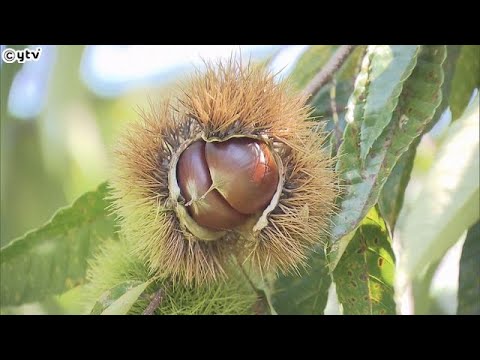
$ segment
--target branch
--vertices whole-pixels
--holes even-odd
[[[333,76],[339,69],[347,59],[350,54],[352,53],[356,46],[357,45],[341,45],[327,63],[322,69],[310,82],[305,88],[303,92],[308,98],[307,103],[309,103],[315,94],[326,84],[331,80]]]
[[[340,130],[339,118],[337,110],[336,95],[336,79],[333,79],[332,84],[330,91],[330,104],[332,113],[332,117],[334,125],[334,131],[331,135],[334,136],[333,150],[335,155],[337,153],[341,142],[343,133],[341,129]]]
[[[153,315],[155,311],[161,303],[163,299],[164,295],[164,291],[160,288],[154,295],[154,296],[150,303],[143,313],[142,315]]]

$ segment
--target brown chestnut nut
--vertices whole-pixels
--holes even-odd
[[[265,209],[268,205],[277,189],[279,177],[277,164],[267,145],[263,142],[249,138],[233,138],[222,142],[205,142],[201,139],[189,145],[180,157],[177,166],[177,179],[181,193],[186,202],[186,206],[191,216],[199,225],[213,229],[220,230],[232,229],[244,223],[248,217]]]
[[[245,222],[247,217],[239,213],[229,205],[227,201],[223,198],[217,190],[213,189],[206,194],[212,184],[208,166],[205,157],[205,142],[201,140],[193,143],[181,154],[177,166],[177,177],[181,193],[187,203],[191,203],[187,208],[193,219],[200,225],[214,229],[229,229],[237,226]]]
[[[206,157],[212,179],[218,190],[233,208],[244,214],[251,214],[263,210],[270,202],[277,188],[279,178],[277,165],[270,151],[265,143],[249,138],[235,138],[222,142],[212,142],[206,144]]]

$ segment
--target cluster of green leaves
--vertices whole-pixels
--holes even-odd
[[[338,204],[340,210],[335,217],[327,250],[319,248],[312,252],[309,267],[300,280],[294,276],[282,276],[270,286],[271,303],[279,313],[323,314],[328,296],[329,283],[334,282],[343,314],[397,314],[395,290],[400,291],[405,284],[413,284],[417,313],[428,313],[429,303],[428,292],[434,271],[445,253],[478,218],[478,97],[465,112],[474,89],[479,87],[479,46],[423,46],[369,46],[362,50],[361,64],[353,56],[349,61],[357,62],[355,66],[347,62],[337,75],[336,81],[321,90],[312,101],[320,121],[326,123],[327,130],[332,130],[330,143],[332,155],[338,152],[337,168],[345,190]],[[447,108],[451,109],[455,123],[449,130],[449,135],[442,145],[436,165],[431,170],[425,188],[413,210],[403,208],[405,190],[409,182],[417,148],[423,135],[429,132]],[[480,287],[478,283],[478,263],[469,255],[462,255],[458,313],[472,312],[480,297]],[[316,73],[300,60],[306,70],[299,66],[291,76],[302,86],[309,82],[304,77]],[[319,46],[311,48],[304,58],[315,58],[314,54],[335,50]],[[401,249],[400,258],[396,260],[392,250],[392,237]],[[464,161],[448,163],[448,154],[454,158],[465,156]],[[467,244],[480,241],[469,236],[464,249],[464,254],[468,253]],[[397,222],[402,209],[406,219],[400,227]],[[441,208],[437,202],[443,191],[446,199]],[[316,70],[326,61],[319,56],[323,63],[311,63]],[[465,285],[466,271],[474,278]],[[354,84],[348,83],[348,79],[354,79]],[[462,310],[469,304],[471,310]],[[461,81],[462,76],[470,79]]]
[[[388,46],[371,45],[357,47],[329,84],[321,89],[311,101],[317,121],[330,133],[328,145],[331,153],[339,155],[336,167],[345,190],[338,201],[338,212],[334,217],[328,246],[312,249],[307,269],[299,275],[281,276],[263,285],[262,292],[268,301],[268,312],[282,314],[324,314],[330,287],[334,282],[343,314],[396,314],[396,294],[404,283],[413,285],[416,313],[428,313],[430,306],[428,292],[433,273],[447,250],[468,230],[460,265],[458,313],[479,313],[480,284],[478,280],[479,226],[478,96],[471,102],[472,92],[480,86],[479,46]],[[47,224],[13,241],[0,250],[0,308],[3,313],[13,313],[26,304],[36,304],[51,313],[88,312],[95,314],[130,314],[153,293],[152,286],[156,281],[148,277],[148,272],[130,261],[116,262],[107,269],[88,270],[108,242],[118,243],[115,219],[108,213],[107,186],[103,183],[97,190],[83,195],[70,207],[60,210]],[[435,124],[447,109],[451,110],[453,123],[446,136],[417,203],[409,209],[404,209],[403,200],[420,140]],[[312,46],[301,58],[290,78],[296,87],[301,90],[332,56],[337,46]],[[101,285],[88,309],[77,301],[90,291],[92,276],[102,277],[102,273],[125,274]],[[210,312],[209,305],[198,300],[191,313]],[[254,299],[251,292],[245,291],[243,308],[248,308]],[[392,249],[393,242],[402,249],[397,260]],[[229,292],[220,289],[214,293],[223,298]],[[178,307],[166,313],[182,313]],[[260,312],[251,307],[251,313]]]

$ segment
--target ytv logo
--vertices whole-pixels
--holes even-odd
[[[42,49],[39,47],[35,50],[26,49],[20,50],[15,50],[11,48],[6,48],[2,53],[2,60],[6,63],[12,63],[14,62],[23,63],[26,61],[38,61],[40,57]]]

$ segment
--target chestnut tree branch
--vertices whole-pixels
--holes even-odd
[[[334,136],[333,148],[334,146],[334,154],[338,153],[338,149],[342,140],[342,135],[343,133],[340,127],[340,122],[337,110],[336,95],[336,79],[333,79],[332,84],[330,91],[330,104],[332,113],[332,117],[334,126],[334,131],[331,136]]]
[[[164,295],[164,291],[161,287],[154,295],[153,298],[147,307],[142,314],[143,315],[153,315],[155,311],[161,303],[163,301]]]
[[[308,95],[307,103],[309,103],[316,93],[326,84],[332,79],[333,75],[337,72],[353,51],[357,45],[341,45],[320,72],[316,74],[314,78],[308,83],[303,92],[307,97]]]

